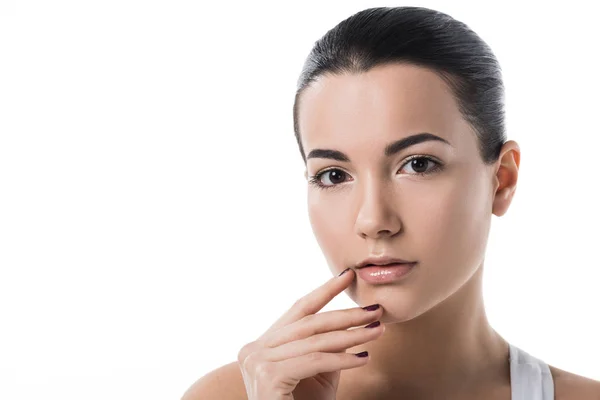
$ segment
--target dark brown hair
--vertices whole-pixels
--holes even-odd
[[[305,62],[298,81],[293,110],[294,133],[303,159],[306,165],[306,156],[301,143],[298,122],[299,99],[303,90],[320,76],[326,74],[367,72],[373,67],[388,63],[408,63],[431,69],[439,75],[449,86],[466,121],[470,123],[477,137],[482,159],[487,165],[497,161],[506,138],[504,115],[504,89],[500,65],[489,46],[465,24],[442,12],[420,7],[405,6],[401,7],[381,7],[365,9],[340,22],[315,43]]]

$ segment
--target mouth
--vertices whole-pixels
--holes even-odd
[[[359,278],[369,284],[377,285],[382,284],[400,281],[406,279],[415,268],[416,262],[404,262],[400,263],[377,264],[371,263],[367,263],[359,268],[358,267],[356,272]]]
[[[363,266],[357,267],[357,269],[360,269],[370,267],[378,267],[376,266],[384,267],[403,266],[408,266],[416,264],[416,262],[412,262],[408,263],[409,262],[404,262],[402,263],[398,263],[378,264],[367,264]]]
[[[387,256],[383,256],[381,257],[370,257],[357,264],[356,267],[358,269],[375,266],[386,266],[390,267],[393,266],[402,266],[402,265],[406,266],[413,265],[417,263],[416,261],[410,261],[398,258],[395,258]]]

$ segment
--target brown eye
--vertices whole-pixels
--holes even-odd
[[[338,187],[339,183],[343,183],[344,179],[348,174],[341,170],[332,168],[321,172],[316,174],[309,179],[309,183],[315,186],[319,189],[330,189]],[[322,181],[327,181],[328,179],[331,183],[325,183]]]
[[[403,169],[408,166],[413,169],[415,175],[424,175],[435,172],[441,168],[441,164],[434,160],[429,157],[422,156],[418,156],[412,158],[403,165]],[[430,167],[433,166],[433,168]]]
[[[418,158],[411,160],[410,164],[414,171],[418,173],[422,173],[426,172],[427,168],[427,165],[431,164],[430,163],[430,161],[424,158]]]
[[[319,179],[320,181],[322,177],[327,178],[330,180],[331,184],[323,184],[326,186],[335,185],[343,182],[346,175],[347,174],[343,171],[335,169],[331,169],[331,170],[324,171],[323,173],[319,174],[318,180]]]

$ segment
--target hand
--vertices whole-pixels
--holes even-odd
[[[376,339],[385,331],[383,323],[373,328],[347,329],[379,320],[382,314],[381,307],[372,312],[359,307],[316,314],[338,294],[347,288],[354,279],[356,273],[351,269],[344,274],[332,278],[324,284],[298,300],[262,335],[255,341],[244,345],[238,354],[238,360],[249,400],[335,400],[341,370],[364,366],[370,357],[360,357],[345,351],[349,348]]]

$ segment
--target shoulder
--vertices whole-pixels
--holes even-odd
[[[555,391],[555,400],[600,400],[600,381],[595,380],[566,371],[550,365],[549,366],[553,378]]]
[[[200,378],[186,391],[181,400],[199,400],[209,398],[218,398],[224,400],[247,400],[247,396],[242,376],[237,362],[232,362],[212,371]],[[600,400],[600,381],[575,374],[550,365],[548,366],[552,374],[555,390],[555,400]]]
[[[214,370],[203,376],[196,381],[192,385],[184,394],[181,400],[198,400],[209,399],[232,400],[247,400],[247,395],[242,375],[237,362],[232,362]]]

